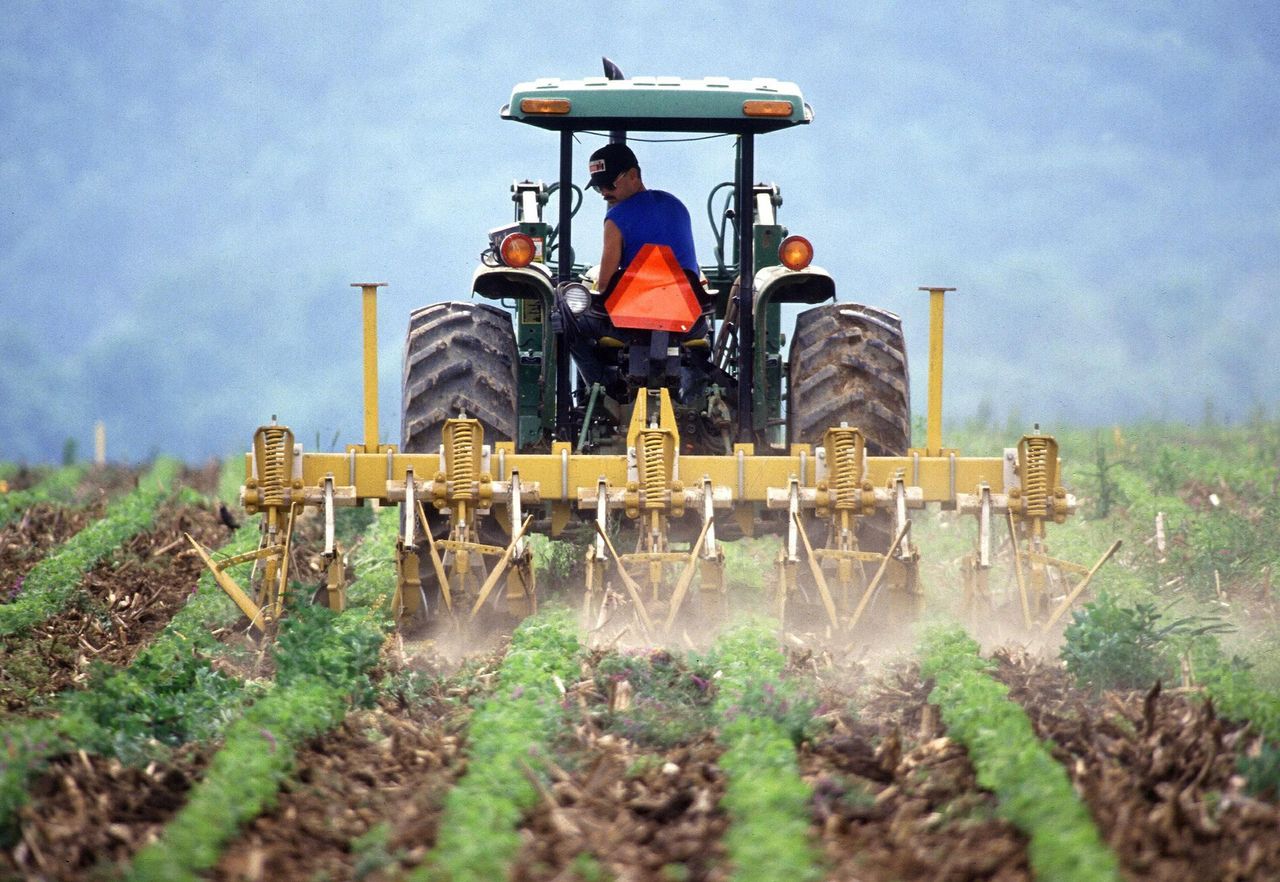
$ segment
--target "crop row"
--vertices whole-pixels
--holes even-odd
[[[112,503],[103,516],[68,540],[57,552],[44,559],[26,575],[17,598],[0,606],[0,635],[19,634],[59,612],[77,590],[85,573],[124,542],[153,524],[158,505],[173,491],[180,466],[176,461],[161,458],[142,478],[134,491]]]
[[[355,556],[356,580],[348,591],[349,609],[340,615],[307,605],[292,609],[273,647],[277,675],[274,684],[246,686],[210,662],[226,649],[211,633],[234,622],[239,614],[208,575],[163,633],[127,667],[96,678],[92,689],[63,695],[57,718],[21,721],[6,726],[0,757],[0,832],[13,833],[14,812],[24,799],[27,782],[49,756],[75,747],[132,761],[143,757],[155,742],[170,746],[222,737],[225,741],[187,802],[155,842],[137,854],[130,879],[192,879],[215,864],[225,843],[272,799],[291,770],[300,743],[339,724],[350,706],[372,698],[371,674],[390,623],[386,602],[395,585],[396,512],[379,512]],[[538,801],[538,768],[567,720],[563,685],[577,676],[584,658],[570,614],[552,610],[529,619],[516,631],[492,693],[472,715],[467,736],[467,774],[446,794],[437,844],[412,879],[494,879],[506,876],[522,845],[518,827]],[[798,773],[796,745],[809,735],[815,702],[786,677],[773,623],[755,622],[728,631],[699,665],[716,672],[711,710],[723,752],[718,761],[727,783],[722,806],[731,820],[724,839],[733,879],[817,878],[823,867],[812,840],[811,792]],[[924,673],[937,681],[931,700],[940,706],[951,737],[967,746],[980,783],[997,793],[1002,814],[1030,836],[1029,858],[1039,879],[1118,879],[1115,861],[1058,765],[962,632],[935,633],[923,647]],[[56,590],[29,586],[17,603],[50,603],[53,611],[73,593],[83,572],[103,555],[101,522],[128,519],[132,531],[145,530],[143,497],[153,510],[165,493],[153,485],[173,482],[177,468],[159,463],[136,490],[31,572],[59,560],[63,579]],[[1205,682],[1224,713],[1246,706],[1263,733],[1274,740],[1280,711],[1247,677],[1227,671]],[[230,556],[257,546],[258,524],[250,520],[222,552]]]
[[[1028,856],[1037,878],[1051,882],[1109,882],[1120,878],[1115,857],[1106,847],[1086,809],[1073,790],[1066,773],[1036,735],[1023,709],[1007,697],[1008,688],[990,676],[991,665],[980,657],[978,644],[958,628],[931,631],[921,649],[921,673],[937,681],[929,700],[940,707],[949,735],[967,747],[979,783],[998,795],[998,812],[1029,835]]]
[[[216,736],[247,700],[240,683],[214,668],[213,661],[228,649],[211,635],[234,622],[240,613],[206,572],[185,604],[155,639],[137,654],[127,668],[98,670],[88,689],[68,691],[53,702],[54,717],[9,720],[0,734],[0,842],[10,842],[16,834],[16,811],[27,801],[27,784],[51,756],[75,748],[132,762],[146,758],[158,745],[171,747]],[[148,519],[148,501],[152,510],[163,496],[157,485],[174,481],[176,465],[162,462],[140,481],[136,492],[107,511],[104,521],[123,509],[131,527]],[[101,537],[121,534],[120,525],[94,525],[82,532],[94,541],[74,537],[45,560],[69,560],[84,556],[83,548],[97,545]],[[259,536],[256,517],[242,526],[220,553],[231,557],[256,548]],[[247,576],[250,563],[231,568],[231,575],[239,580]],[[41,563],[33,573],[49,565]]]
[[[411,877],[415,880],[446,879],[456,882],[505,878],[521,844],[516,825],[537,800],[537,791],[529,776],[531,767],[539,763],[563,718],[561,700],[564,681],[577,674],[579,645],[572,615],[560,610],[531,617],[516,629],[498,675],[495,691],[472,715],[468,735],[468,774],[447,794],[438,841],[426,864]]]
[[[355,562],[357,579],[348,589],[349,608],[337,615],[319,606],[295,608],[278,635],[274,653],[277,670],[275,686],[226,729],[224,743],[184,808],[165,829],[160,839],[137,855],[130,879],[143,880],[197,879],[196,874],[215,865],[222,844],[236,832],[240,824],[260,813],[291,769],[298,746],[306,739],[328,730],[342,720],[351,701],[371,697],[369,672],[378,661],[380,647],[391,622],[388,600],[395,588],[394,554],[397,526],[395,509],[385,509],[375,520]]]
[[[341,721],[352,698],[368,699],[373,693],[367,672],[375,665],[390,618],[387,602],[395,585],[396,512],[387,509],[373,525],[355,562],[359,579],[349,588],[350,609],[337,618],[321,607],[293,610],[274,646],[275,684],[241,683],[215,663],[233,650],[212,635],[236,621],[240,614],[206,572],[191,597],[159,636],[123,669],[96,669],[89,689],[64,693],[52,704],[57,716],[8,720],[0,734],[0,838],[11,844],[17,833],[17,810],[27,799],[27,785],[53,755],[77,749],[134,762],[157,756],[164,748],[225,735],[225,743],[187,805],[158,843],[138,854],[137,878],[190,878],[191,870],[206,867],[239,822],[256,814],[277,789],[298,742]],[[155,484],[173,482],[177,466],[163,463],[142,480],[138,491],[110,508],[105,516],[72,538],[33,570],[41,589],[40,575],[53,572],[67,577],[57,590],[24,594],[25,606],[51,612],[73,594],[81,575],[101,554],[109,539],[115,545],[144,528],[164,492]],[[257,519],[251,519],[219,553],[230,557],[255,548],[259,539]],[[234,578],[245,579],[250,563],[232,569]],[[32,624],[37,618],[28,608],[25,616]]]
[[[737,626],[718,640],[710,658],[718,673],[719,688],[714,704],[719,721],[719,738],[726,749],[719,762],[728,779],[724,802],[731,819],[726,839],[734,880],[741,882],[765,882],[776,879],[806,880],[819,877],[816,853],[808,837],[810,789],[799,775],[794,744],[804,734],[796,728],[810,717],[814,706],[782,680],[785,658],[777,645],[776,628],[757,622]]]
[[[98,677],[88,690],[67,692],[55,702],[56,717],[11,721],[3,730],[4,753],[0,757],[0,841],[12,840],[16,812],[27,799],[27,782],[40,771],[49,756],[77,748],[134,762],[145,757],[153,744],[175,746],[216,736],[243,705],[242,685],[218,670],[211,663],[227,649],[212,636],[213,630],[230,624],[240,613],[207,573],[202,576],[193,595],[157,638],[137,655],[129,666]],[[222,552],[230,556],[255,548],[259,537],[256,518],[242,526]],[[251,565],[244,564],[231,570],[232,577],[243,578]]]
[[[66,466],[52,472],[30,489],[0,493],[0,527],[5,526],[25,510],[37,504],[47,502],[61,503],[71,499],[76,488],[84,475],[84,468],[80,466]]]

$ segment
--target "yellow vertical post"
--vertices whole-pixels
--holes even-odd
[[[102,466],[106,464],[106,433],[104,421],[99,420],[95,423],[94,430],[94,461],[95,465]]]
[[[367,453],[379,453],[378,371],[377,358],[377,288],[386,286],[386,283],[352,283],[351,287],[362,288],[363,310],[364,395],[364,448]]]
[[[944,300],[945,292],[955,291],[953,287],[920,286],[919,290],[930,292],[930,343],[928,388],[927,439],[926,456],[942,456],[942,398],[943,376]]]

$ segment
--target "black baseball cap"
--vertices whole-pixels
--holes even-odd
[[[620,174],[632,168],[638,168],[638,161],[632,150],[625,143],[608,143],[591,154],[588,167],[590,176],[589,186],[598,187],[611,185]]]

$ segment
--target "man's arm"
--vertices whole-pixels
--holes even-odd
[[[597,287],[600,292],[606,291],[615,274],[620,270],[619,266],[622,254],[622,235],[616,224],[610,220],[604,220],[604,234]]]

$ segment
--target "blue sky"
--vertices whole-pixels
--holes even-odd
[[[1273,4],[866,4],[686,3],[660,14],[652,4],[443,5],[11,2],[0,26],[0,459],[51,460],[69,436],[88,449],[94,419],[107,422],[112,456],[133,460],[161,450],[194,460],[244,446],[255,426],[277,412],[308,446],[360,436],[359,301],[350,281],[386,280],[380,315],[383,436],[398,434],[399,359],[408,311],[431,300],[465,298],[485,231],[510,219],[510,180],[555,175],[555,137],[497,118],[514,82],[544,75],[593,76],[607,53],[630,74],[773,76],[798,82],[816,111],[814,125],[761,140],[758,173],[783,187],[782,222],[811,239],[842,296],[899,311],[907,322],[918,410],[923,410],[928,307],[918,284],[956,285],[947,318],[946,413],[962,420],[984,407],[1026,423],[1107,423],[1148,417],[1199,421],[1207,403],[1233,419],[1280,402],[1280,247],[1280,13]],[[692,148],[642,147],[647,181],[682,195],[693,209],[701,253],[710,254],[702,201],[730,165],[727,141]],[[591,198],[576,222],[578,249],[592,252],[602,207]]]

